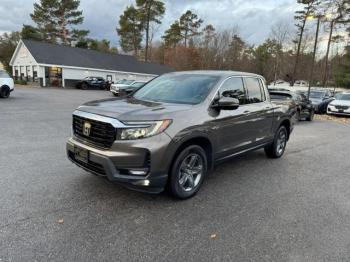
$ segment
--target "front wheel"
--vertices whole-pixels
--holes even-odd
[[[202,183],[207,172],[207,159],[206,154],[202,147],[196,145],[192,145],[184,149],[176,158],[173,163],[170,174],[169,183],[169,189],[171,194],[175,197],[181,199],[186,199],[191,197],[195,195],[198,191]]]
[[[6,85],[4,88],[3,86],[0,90],[0,98],[8,98],[10,95],[10,90]]]
[[[272,144],[266,147],[265,148],[265,152],[268,158],[280,158],[284,154],[286,146],[288,139],[288,135],[287,130],[285,126],[281,126],[276,132],[274,140]]]

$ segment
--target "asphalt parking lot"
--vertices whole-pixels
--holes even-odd
[[[101,178],[89,174],[75,166],[65,158],[65,141],[70,136],[71,112],[80,104],[89,100],[111,97],[106,91],[93,91],[23,88],[17,88],[9,99],[0,101],[0,261],[232,261],[350,261],[350,124],[325,121],[302,122],[296,126],[284,157],[278,160],[268,160],[261,150],[226,162],[208,176],[199,193],[192,199],[185,201],[174,200],[166,194],[150,195],[130,191]]]

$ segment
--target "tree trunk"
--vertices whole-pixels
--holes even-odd
[[[66,44],[67,44],[67,34],[66,30],[65,21],[64,14],[65,14],[64,10],[62,10],[61,19],[62,24],[61,25],[61,38],[63,43]]]
[[[296,57],[295,63],[292,76],[292,81],[291,85],[294,86],[294,83],[296,79],[297,67],[298,66],[300,53],[301,45],[302,40],[305,27],[306,21],[306,15],[303,21],[303,24],[301,28],[300,35],[298,43],[298,47]]]
[[[327,83],[329,71],[329,62],[328,60],[330,48],[332,40],[333,30],[335,21],[333,20],[332,19],[330,26],[330,30],[329,37],[328,41],[326,54],[325,61],[325,68],[323,77],[322,86],[325,87]]]
[[[311,70],[309,81],[308,91],[307,98],[309,99],[310,97],[311,85],[313,81],[314,74],[314,70],[316,59],[316,55],[318,40],[319,31],[321,19],[321,17],[318,17],[317,24],[315,40],[314,46],[313,57],[312,65]]]
[[[149,61],[148,60],[148,56],[149,42],[149,32],[150,18],[150,14],[151,4],[150,4],[147,11],[147,15],[146,28],[146,38],[145,55],[145,62]]]

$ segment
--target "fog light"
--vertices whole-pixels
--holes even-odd
[[[150,181],[148,180],[143,180],[141,184],[145,186],[149,186],[150,185]]]
[[[133,183],[134,185],[141,186],[149,186],[150,185],[150,181],[148,180],[140,180],[138,181]]]
[[[139,170],[135,169],[137,170],[129,170],[129,174],[139,176],[143,176],[147,174],[148,170],[146,169],[137,169]]]

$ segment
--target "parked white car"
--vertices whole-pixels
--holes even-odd
[[[148,82],[143,81],[125,80],[121,80],[116,83],[111,85],[110,91],[116,96],[126,95],[129,94],[143,86],[143,85],[147,83]]]
[[[10,77],[6,71],[0,70],[0,98],[7,98],[11,95],[10,94],[14,89],[14,82],[12,78]]]
[[[118,95],[119,95],[120,88],[123,88],[128,86],[134,83],[136,81],[134,80],[128,80],[122,79],[124,80],[120,80],[115,83],[112,83],[110,89],[110,90],[113,94],[117,96]]]
[[[327,111],[328,114],[341,115],[350,115],[350,92],[343,92],[345,93],[337,94],[335,97],[337,98],[331,102],[328,106]]]

